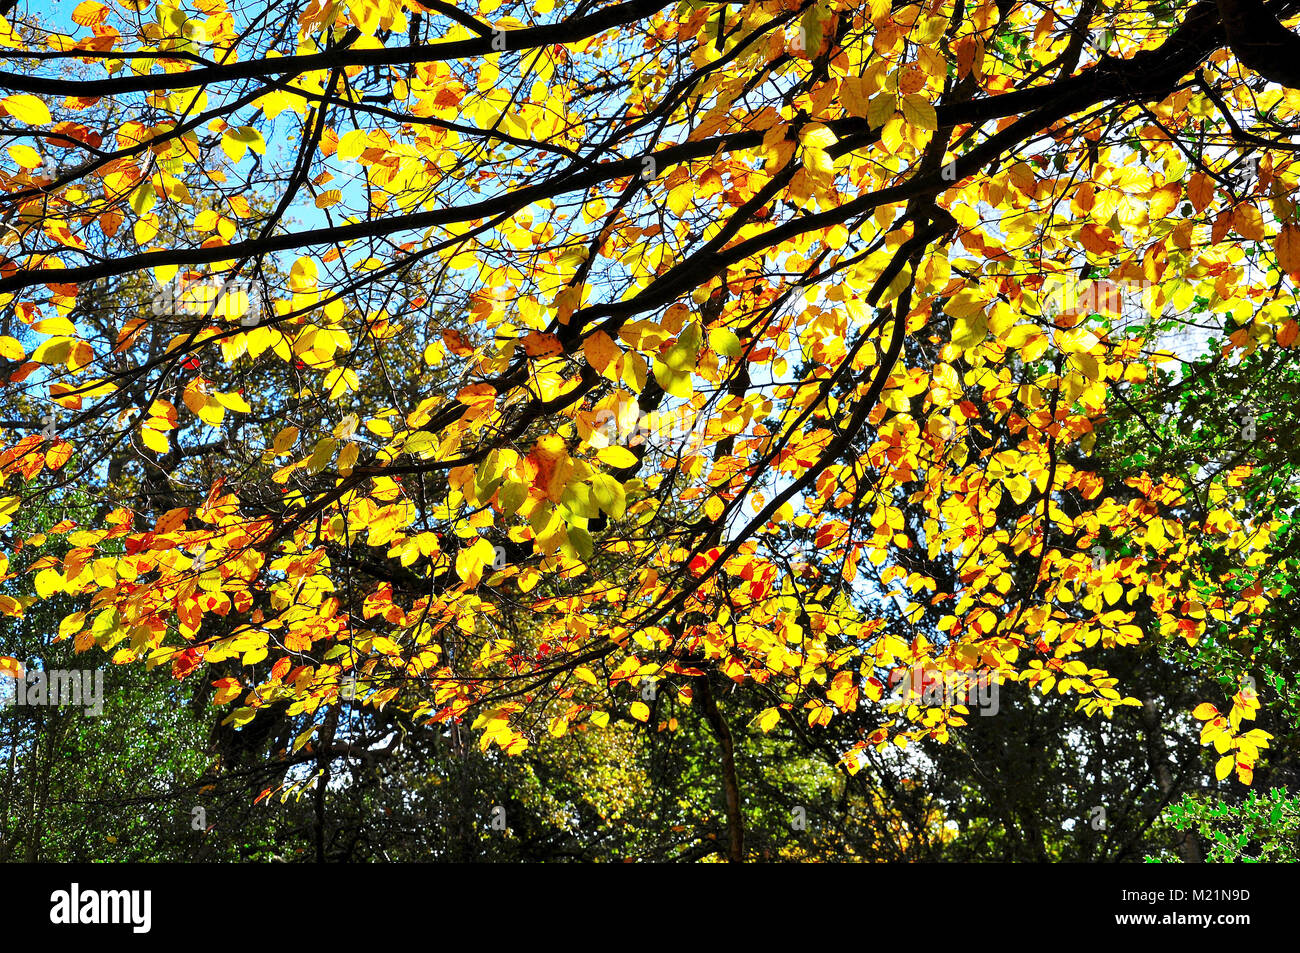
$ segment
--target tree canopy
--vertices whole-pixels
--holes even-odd
[[[1300,164],[1300,1],[871,1],[445,0],[93,0],[47,8],[18,0],[0,21],[0,428],[0,614],[43,618],[82,658],[168,671],[219,712],[222,753],[202,778],[209,787],[240,764],[235,737],[272,764],[259,798],[313,792],[320,822],[331,779],[347,765],[429,745],[535,757],[525,789],[620,771],[620,733],[711,738],[709,766],[665,740],[651,775],[717,774],[717,852],[736,861],[786,844],[746,842],[769,744],[783,744],[787,788],[824,770],[874,823],[836,842],[855,857],[900,855],[969,839],[1046,859],[1034,825],[1053,771],[1136,804],[1130,835],[1080,848],[1087,857],[1130,856],[1152,820],[1194,785],[1249,784],[1278,751],[1277,782],[1288,782],[1295,727],[1293,586],[1297,370]],[[932,767],[971,759],[1045,786],[997,808],[1011,841],[954,812],[971,782],[850,787],[911,751]],[[760,810],[774,816],[814,804],[781,788]],[[1010,728],[1058,737],[1048,762]],[[5,643],[0,664],[18,674],[27,661]],[[1170,843],[1188,860],[1198,848],[1180,833]]]

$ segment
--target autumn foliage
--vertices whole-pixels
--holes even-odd
[[[92,0],[1,22],[0,296],[3,400],[0,519],[78,489],[94,510],[8,544],[0,611],[18,617],[43,600],[67,599],[59,634],[82,650],[208,682],[236,728],[272,708],[297,721],[292,752],[329,748],[343,707],[401,711],[421,725],[463,725],[507,753],[628,718],[655,732],[679,730],[662,701],[702,706],[721,736],[787,727],[803,738],[837,730],[831,754],[851,774],[869,750],[959,735],[972,713],[892,692],[903,672],[1021,684],[1076,700],[1080,718],[1110,718],[1142,701],[1097,659],[1106,650],[1173,652],[1207,636],[1248,639],[1282,592],[1265,573],[1280,515],[1241,453],[1198,472],[1103,472],[1093,455],[1108,422],[1185,355],[1167,332],[1213,318],[1222,362],[1296,345],[1300,239],[1294,199],[1300,168],[1284,132],[1300,123],[1300,89],[1250,24],[1290,22],[1300,4],[1252,0],[1174,4],[762,0],[747,3],[381,0],[252,3]],[[1247,784],[1270,742],[1251,686],[1188,703],[1218,770]],[[752,724],[720,724],[714,699],[730,686],[757,701]]]

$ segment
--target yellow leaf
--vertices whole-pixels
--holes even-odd
[[[687,400],[693,393],[692,382],[692,371],[695,365],[702,336],[702,330],[698,324],[692,323],[681,332],[677,341],[662,358],[656,358],[653,367],[653,373],[658,383],[669,394]]]
[[[988,325],[987,315],[981,311],[967,317],[959,318],[954,322],[952,336],[952,343],[964,351],[969,350],[981,344],[987,335]]]
[[[338,445],[338,441],[331,437],[325,437],[318,441],[314,447],[312,453],[303,464],[309,473],[316,473],[323,469],[332,457]]]
[[[8,153],[15,163],[24,168],[33,169],[42,165],[43,161],[39,153],[30,146],[19,144],[8,147]]]
[[[480,537],[473,545],[461,550],[456,559],[455,568],[458,575],[470,586],[476,585],[482,575],[484,568],[492,563],[495,557],[495,549],[488,540]]]
[[[833,174],[834,168],[832,159],[826,151],[817,148],[807,147],[804,152],[804,163],[809,171],[820,176],[829,176]]]
[[[1291,347],[1300,335],[1300,326],[1295,319],[1289,319],[1277,332],[1276,338],[1278,344],[1283,347]]]
[[[877,95],[870,100],[867,112],[867,118],[870,129],[875,129],[881,127],[894,115],[896,108],[896,97],[891,93],[885,92]]]
[[[212,426],[219,426],[224,419],[225,411],[224,407],[218,402],[194,387],[188,387],[183,394],[183,399],[187,407],[197,416],[206,423]]]
[[[965,289],[950,298],[944,307],[944,312],[955,318],[969,318],[984,310],[987,303],[987,297],[976,290]]]
[[[65,582],[64,577],[56,570],[49,568],[43,570],[36,576],[35,583],[36,592],[40,598],[45,599],[64,588]]]
[[[151,181],[145,180],[130,194],[129,201],[131,206],[137,215],[146,215],[155,203],[156,199],[155,190]]]
[[[631,716],[637,720],[643,722],[647,722],[650,715],[650,710],[643,702],[637,701],[632,704],[630,710]]]
[[[170,449],[168,441],[165,435],[149,427],[142,427],[141,432],[141,438],[146,447],[160,454],[166,454]]]
[[[315,290],[317,286],[317,268],[315,263],[312,259],[305,257],[299,257],[291,268],[290,277],[290,288],[295,292],[303,292]]]
[[[1101,369],[1097,357],[1085,352],[1069,354],[1069,362],[1080,370],[1087,377],[1092,380],[1098,380],[1101,375]]]
[[[1222,780],[1228,776],[1233,770],[1235,763],[1235,757],[1230,754],[1223,757],[1217,762],[1215,772],[1217,780]]]
[[[902,111],[905,119],[912,126],[932,131],[936,131],[938,127],[936,110],[927,98],[917,92],[903,97],[901,103]]]
[[[348,475],[359,457],[360,453],[360,447],[354,442],[349,442],[340,453],[339,457],[338,466],[340,471],[344,476]]]
[[[1023,504],[1028,498],[1031,492],[1031,485],[1029,480],[1023,475],[1018,475],[1006,481],[1007,487],[1016,503]]]
[[[241,413],[247,413],[251,412],[251,408],[243,396],[236,392],[230,392],[226,393],[218,392],[214,392],[213,397],[228,409]]]
[[[54,364],[65,364],[72,351],[74,340],[69,337],[55,337],[47,340],[38,347],[32,356],[32,361],[37,363]]]
[[[738,336],[731,330],[727,328],[718,328],[709,332],[709,347],[717,354],[731,358],[738,358],[742,352],[742,345]]]
[[[820,123],[811,123],[804,127],[800,134],[800,140],[806,148],[818,150],[825,150],[834,145],[837,141],[835,134],[826,126]]]
[[[32,95],[21,94],[9,96],[0,101],[10,116],[20,122],[30,125],[39,125],[48,124],[51,120],[51,116],[47,107],[42,100]]]
[[[299,436],[299,431],[297,427],[290,426],[279,432],[274,439],[272,446],[272,452],[277,456],[283,455],[289,451],[297,441]]]
[[[239,163],[250,148],[258,154],[264,154],[266,150],[265,142],[260,132],[249,126],[229,128],[223,135],[221,142],[222,148],[233,162]]]
[[[324,385],[328,390],[330,399],[337,399],[349,391],[358,389],[359,380],[355,372],[348,368],[336,367],[325,378]]]
[[[759,715],[755,721],[760,730],[766,733],[770,732],[778,723],[780,719],[780,712],[778,708],[773,707],[765,710]]]
[[[863,78],[850,76],[841,80],[839,91],[841,101],[849,113],[858,118],[868,118],[869,101],[866,97],[864,88],[865,84]]]
[[[1263,221],[1260,211],[1254,205],[1244,204],[1237,207],[1232,213],[1232,227],[1240,234],[1249,240],[1262,241],[1266,236]]]
[[[903,127],[905,120],[901,113],[896,111],[891,116],[885,123],[882,129],[880,141],[885,148],[891,155],[899,153],[904,141]]]
[[[617,469],[624,469],[637,466],[638,460],[634,453],[621,446],[609,446],[598,451],[597,456],[600,461]]]

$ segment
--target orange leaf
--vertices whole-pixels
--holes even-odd
[[[227,677],[216,681],[212,683],[218,690],[213,699],[214,704],[223,705],[238,697],[243,689],[238,679],[231,677]]]
[[[1278,263],[1280,268],[1289,273],[1300,271],[1300,226],[1288,225],[1281,229],[1274,241],[1274,248]]]
[[[170,533],[183,526],[189,515],[189,508],[176,508],[166,512],[159,518],[154,531],[156,535],[164,535]]]
[[[103,23],[106,19],[110,9],[103,4],[89,0],[85,0],[74,9],[71,16],[75,23],[85,26],[93,26]]]
[[[553,334],[538,332],[532,332],[524,337],[522,341],[525,351],[529,357],[545,357],[557,355],[563,353],[563,348],[558,339]]]
[[[537,468],[537,474],[533,481],[533,485],[544,493],[551,502],[559,502],[574,470],[574,465],[569,455],[563,438],[556,434],[541,437],[528,457]]]
[[[1198,213],[1204,210],[1214,198],[1215,188],[1213,181],[1205,173],[1197,172],[1189,179],[1187,191],[1194,208]]]
[[[1095,254],[1104,255],[1118,250],[1120,245],[1114,241],[1113,232],[1104,226],[1089,224],[1080,229],[1079,240],[1085,249]]]
[[[442,333],[444,343],[449,350],[457,356],[464,357],[473,353],[474,349],[471,343],[465,335],[455,329],[445,329]]]
[[[1154,222],[1164,218],[1173,210],[1182,194],[1182,182],[1174,182],[1152,192],[1149,199],[1148,215],[1150,220]]]
[[[45,465],[50,471],[55,471],[63,467],[72,456],[73,445],[65,440],[58,440],[45,453]]]
[[[1277,331],[1277,341],[1280,346],[1285,347],[1291,347],[1297,339],[1298,332],[1300,332],[1300,326],[1295,319],[1290,319]]]
[[[1244,237],[1250,240],[1262,241],[1266,236],[1263,221],[1260,212],[1255,206],[1248,204],[1242,204],[1233,211],[1232,220],[1232,228]]]
[[[603,373],[606,367],[621,354],[621,350],[609,336],[604,331],[596,331],[583,340],[583,346],[584,354],[589,364],[596,370]]]

